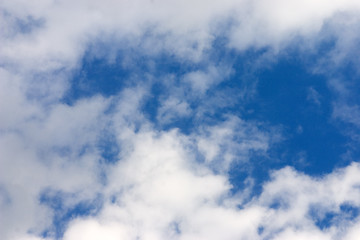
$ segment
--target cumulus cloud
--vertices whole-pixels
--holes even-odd
[[[355,30],[358,26],[359,2],[354,0],[340,1],[257,1],[111,1],[42,1],[4,0],[0,4],[0,118],[0,237],[5,240],[76,239],[253,239],[355,239],[359,231],[358,217],[351,217],[342,207],[359,208],[360,167],[357,162],[317,179],[288,167],[275,171],[260,193],[249,200],[240,193],[234,194],[228,171],[233,162],[251,163],[252,153],[265,154],[281,134],[264,123],[222,113],[219,121],[196,123],[196,129],[186,134],[177,129],[159,130],[142,111],[150,92],[152,82],[133,77],[130,83],[113,96],[92,96],[74,101],[71,105],[64,103],[63,98],[72,86],[71,80],[75,72],[80,70],[85,52],[94,58],[100,57],[116,62],[117,51],[125,51],[129,58],[136,56],[154,58],[168,55],[187,65],[198,65],[179,74],[180,87],[172,82],[165,86],[171,91],[160,99],[156,118],[162,125],[183,118],[197,116],[197,121],[213,110],[208,93],[230,76],[233,68],[230,63],[215,63],[208,59],[218,46],[216,41],[225,39],[221,46],[230,52],[243,53],[250,49],[262,50],[267,49],[273,53],[280,53],[299,39],[307,42],[305,47],[313,51],[326,38],[335,38],[335,46],[327,55],[336,66],[357,49],[358,36]],[[61,233],[55,233],[57,208],[51,204],[52,199],[60,201],[63,211],[69,211],[85,201],[97,202],[94,213],[65,218]],[[115,135],[113,144],[120,149],[109,162],[105,161],[99,142],[104,131]],[[334,116],[358,125],[358,106],[339,109],[335,107]],[[318,104],[320,98],[314,89],[309,89],[309,99]],[[326,227],[318,226],[328,213],[334,216]],[[193,103],[199,101],[203,104],[198,108],[193,107]],[[317,67],[327,66],[320,61]]]
[[[311,38],[321,31],[322,27],[330,20],[337,22],[334,18],[339,13],[355,15],[360,7],[357,1],[319,1],[315,3],[311,1],[229,1],[214,1],[210,3],[202,0],[196,1],[169,2],[165,1],[129,1],[99,1],[63,1],[59,2],[43,1],[32,4],[25,1],[3,1],[1,5],[3,10],[1,17],[6,24],[2,33],[2,46],[0,50],[3,63],[22,64],[22,68],[32,70],[36,69],[41,70],[74,67],[90,43],[110,39],[116,40],[115,46],[121,47],[122,43],[135,47],[141,47],[148,52],[156,52],[162,49],[186,58],[198,61],[203,51],[210,48],[216,34],[223,33],[220,29],[226,29],[230,23],[230,30],[227,34],[229,39],[229,46],[241,49],[245,49],[249,47],[273,47],[279,50],[296,36]],[[354,38],[352,32],[344,35],[341,31],[341,41],[350,41]],[[341,19],[340,24],[349,24],[346,20]],[[150,37],[145,36],[150,30]],[[336,30],[335,35],[340,37]]]
[[[97,239],[98,235],[114,239],[118,237],[128,239],[244,239],[303,239],[307,236],[311,239],[351,239],[357,230],[352,218],[346,217],[346,213],[341,211],[341,206],[347,204],[359,209],[359,165],[355,164],[337,171],[322,178],[312,178],[289,168],[285,168],[273,173],[271,180],[264,185],[263,191],[259,197],[253,198],[250,202],[244,203],[236,196],[229,194],[230,185],[224,176],[214,174],[200,166],[188,166],[191,157],[185,155],[176,143],[175,132],[154,138],[140,135],[148,140],[134,148],[134,153],[124,162],[119,162],[112,176],[117,178],[116,184],[111,187],[109,193],[115,200],[108,201],[97,218],[92,217],[72,222],[64,238],[68,240],[77,239]],[[339,217],[322,229],[316,224],[325,217],[326,213],[333,213]],[[161,154],[156,147],[162,148]]]
[[[51,224],[52,213],[44,206],[39,203],[40,194],[48,188],[72,193],[83,192],[82,197],[92,197],[93,191],[99,184],[97,173],[97,159],[98,154],[94,148],[95,143],[98,132],[101,128],[102,113],[106,106],[106,101],[97,98],[79,103],[73,107],[58,105],[50,110],[47,114],[32,116],[18,123],[12,128],[2,129],[1,137],[0,160],[2,166],[0,179],[4,197],[1,207],[1,211],[7,218],[1,218],[1,234],[6,239],[14,239],[17,232],[24,233],[30,230],[38,234]],[[93,190],[88,192],[86,186],[92,186]]]

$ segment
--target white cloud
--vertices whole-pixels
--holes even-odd
[[[187,117],[191,114],[191,110],[188,103],[186,101],[173,97],[169,97],[169,98],[162,102],[162,104],[159,108],[157,116],[158,121],[166,124],[172,121],[180,118]]]
[[[193,91],[200,96],[204,95],[208,89],[221,82],[225,79],[230,75],[231,71],[232,70],[227,67],[223,66],[209,66],[207,70],[205,71],[195,71],[187,73],[184,77],[184,82],[186,82],[190,84]]]
[[[135,236],[125,227],[120,224],[113,222],[106,222],[102,224],[94,220],[88,220],[84,221],[76,221],[74,224],[65,235],[64,238],[66,240],[74,239],[81,240],[93,240],[102,239],[106,240],[121,239],[135,239]]]
[[[141,1],[93,1],[63,1],[59,2],[41,1],[30,3],[26,1],[3,1],[1,6],[7,14],[0,15],[4,22],[11,25],[5,29],[16,29],[16,24],[8,19],[20,19],[26,22],[28,17],[45,22],[29,33],[19,33],[10,38],[8,31],[2,31],[2,44],[0,51],[3,62],[19,65],[24,69],[33,70],[43,70],[74,67],[86,49],[87,45],[93,42],[114,39],[120,49],[122,40],[128,39],[127,44],[134,47],[143,47],[148,53],[164,49],[181,57],[195,60],[200,59],[203,50],[209,49],[216,34],[224,32],[219,29],[228,27],[227,22],[235,22],[229,33],[231,46],[241,49],[245,49],[252,46],[259,47],[272,46],[279,50],[295,37],[299,36],[308,39],[319,33],[324,25],[330,20],[335,22],[339,12],[356,15],[360,7],[359,2],[354,0],[340,1],[302,1],[298,0],[288,1],[281,0],[273,1],[214,1],[210,3],[202,0],[194,1],[171,2],[165,1],[146,2]],[[341,39],[354,39],[353,32],[348,32],[345,36],[341,34]],[[150,37],[142,38],[150,29]]]
[[[218,125],[202,127],[198,134],[187,136],[174,131],[162,132],[155,131],[139,110],[148,88],[139,86],[126,89],[114,98],[93,97],[81,100],[70,106],[59,102],[69,86],[72,71],[76,71],[88,46],[93,45],[96,53],[97,43],[112,44],[111,52],[121,49],[135,49],[142,54],[152,56],[163,52],[185,61],[206,61],[214,39],[220,35],[230,39],[226,46],[240,50],[251,48],[271,47],[276,51],[286,48],[294,38],[299,37],[310,41],[309,45],[315,44],[326,30],[337,39],[336,48],[330,55],[335,62],[344,58],[356,46],[359,5],[358,1],[268,1],[133,1],[38,1],[6,0],[0,2],[0,41],[0,166],[0,235],[2,239],[39,239],[42,232],[50,228],[54,211],[38,201],[40,196],[47,189],[74,194],[65,201],[68,208],[83,200],[93,199],[97,193],[103,194],[106,200],[103,208],[98,215],[72,221],[63,239],[134,239],[139,236],[148,239],[262,239],[264,235],[274,239],[301,238],[328,239],[340,235],[350,240],[358,234],[358,224],[346,219],[339,226],[333,226],[328,230],[320,230],[308,214],[311,206],[321,203],[323,212],[331,211],[341,214],[339,205],[347,203],[359,207],[359,165],[355,164],[319,179],[315,179],[287,168],[274,172],[273,179],[265,185],[262,194],[238,209],[244,200],[230,194],[231,186],[226,171],[234,158],[248,159],[250,151],[266,152],[271,142],[272,133],[261,132],[257,123],[247,122],[234,117]],[[222,66],[208,64],[204,69],[185,74],[183,80],[191,85],[192,89],[203,94],[232,72]],[[118,158],[122,159],[112,165],[100,164],[101,155],[96,145],[99,135],[110,124],[122,148]],[[159,117],[165,120],[190,115],[189,102],[170,96],[161,105]],[[357,124],[357,116],[349,116],[356,108],[333,114]],[[205,157],[207,164],[199,164],[192,149],[197,148]],[[105,114],[111,104],[117,105],[113,113]],[[277,210],[270,206],[280,200],[280,206]],[[104,172],[106,176],[106,187],[100,177]],[[221,174],[214,174],[214,166]],[[328,23],[330,30],[323,28]]]
[[[276,237],[275,239],[278,240],[284,240],[288,239],[301,240],[305,239],[314,240],[328,240],[332,239],[330,234],[322,232],[317,229],[311,229],[299,230],[291,229],[293,230],[287,229]]]
[[[73,193],[81,193],[76,196],[81,199],[92,198],[100,185],[98,173],[98,162],[99,154],[95,148],[96,137],[104,126],[101,121],[105,119],[102,115],[107,104],[103,99],[96,98],[80,102],[72,107],[66,106],[60,104],[55,106],[47,112],[43,110],[41,115],[27,116],[11,128],[3,129],[0,138],[0,162],[2,167],[0,171],[0,182],[7,200],[1,206],[1,211],[7,218],[1,218],[0,231],[4,239],[15,239],[13,234],[31,231],[38,234],[51,224],[53,212],[39,202],[40,194],[47,189],[51,189]]]
[[[360,233],[360,228],[359,223],[357,223],[350,226],[350,229],[347,234],[346,234],[344,239],[347,240],[356,240],[358,237]]]
[[[305,237],[311,239],[349,239],[356,234],[356,227],[352,227],[352,220],[344,218],[328,228],[320,229],[316,224],[316,218],[322,218],[321,213],[329,212],[341,214],[340,205],[345,204],[350,204],[355,207],[360,207],[358,187],[360,183],[359,174],[360,169],[359,164],[353,164],[321,178],[313,178],[297,172],[290,168],[285,168],[275,172],[271,181],[264,185],[263,191],[259,197],[254,197],[252,201],[237,208],[242,200],[228,193],[230,186],[225,177],[215,174],[192,162],[191,156],[185,152],[176,132],[153,135],[147,132],[143,132],[134,137],[133,153],[122,161],[118,163],[111,175],[112,183],[107,193],[110,198],[116,197],[116,202],[108,200],[99,216],[81,220],[75,220],[64,235],[66,240],[77,239],[84,232],[95,232],[92,238],[89,234],[89,239],[95,239],[103,234],[111,239],[115,239],[120,236],[126,239],[196,239],[301,239]],[[274,202],[279,202],[279,207],[273,208]],[[311,216],[311,211],[315,211],[319,215]]]
[[[247,122],[233,116],[229,116],[227,120],[220,124],[213,126],[206,126],[200,127],[201,131],[199,135],[195,136],[197,145],[199,150],[204,156],[207,163],[211,165],[215,165],[217,169],[221,169],[227,171],[230,165],[234,160],[240,162],[246,162],[249,160],[251,151],[265,154],[272,140],[276,140],[276,135],[278,134],[272,131],[266,132],[259,129],[256,123]]]
[[[0,109],[2,117],[0,119],[0,129],[11,129],[15,127],[19,124],[25,119],[35,115],[40,114],[40,112],[37,106],[28,102],[25,94],[22,88],[21,79],[19,79],[19,76],[14,75],[2,68],[0,68]]]
[[[333,117],[336,118],[340,119],[346,122],[353,124],[358,127],[360,126],[360,107],[357,105],[349,106],[348,104],[344,103],[339,103],[335,105],[334,106]]]
[[[330,89],[334,91],[336,97],[332,104],[332,119],[340,122],[341,123],[345,123],[342,128],[343,132],[354,140],[356,145],[359,140],[359,135],[356,130],[360,127],[360,106],[356,99],[357,99],[357,95],[356,88],[357,82],[353,79],[342,79],[342,81],[339,79],[332,79],[329,83]]]
[[[107,178],[107,185],[103,187],[96,175],[99,167],[96,160],[99,156],[93,149],[83,156],[72,158],[73,154],[62,156],[52,152],[45,163],[37,154],[38,148],[48,149],[54,146],[67,146],[76,152],[80,146],[92,143],[103,126],[100,122],[109,102],[97,97],[79,102],[73,106],[55,105],[42,120],[41,130],[36,123],[32,128],[25,124],[22,132],[26,138],[19,138],[14,134],[2,135],[1,140],[2,166],[6,166],[0,177],[11,203],[2,202],[1,208],[8,218],[1,224],[5,239],[22,239],[16,236],[19,232],[25,234],[30,228],[36,235],[48,227],[52,214],[51,210],[38,202],[39,193],[47,187],[73,193],[78,193],[78,197],[68,200],[70,206],[84,199],[92,199],[95,193],[102,193],[106,201],[101,211],[96,216],[74,219],[64,233],[65,240],[86,239],[96,239],[101,236],[105,239],[135,239],[139,237],[146,239],[262,239],[266,237],[273,239],[301,238],[308,236],[317,239],[331,239],[339,235],[352,237],[357,228],[351,228],[351,220],[345,218],[328,229],[319,229],[310,213],[314,206],[318,206],[316,217],[321,218],[327,211],[342,214],[340,208],[341,204],[349,204],[360,208],[360,192],[358,188],[360,181],[360,166],[355,163],[321,178],[313,178],[289,168],[285,168],[273,173],[271,181],[264,185],[261,195],[245,204],[240,195],[230,195],[231,186],[226,172],[219,174],[213,173],[212,168],[198,162],[191,147],[194,141],[193,136],[182,135],[176,131],[158,132],[152,129],[138,113],[142,97],[141,88],[126,89],[119,97],[117,109],[111,116],[119,142],[123,142],[120,160],[113,165],[104,166]],[[227,150],[219,154],[219,158],[226,156],[226,151],[236,151],[236,156],[246,155],[250,148],[266,151],[269,139],[254,125],[246,123],[236,118],[231,118],[221,126],[209,127],[209,133],[204,135],[210,142],[202,146],[212,149],[217,145]],[[133,126],[131,118],[139,115],[139,126]],[[242,148],[241,140],[253,143]],[[14,183],[14,173],[19,176]],[[39,134],[32,134],[31,128]],[[69,136],[76,136],[73,141]],[[62,134],[58,133],[60,127]]]

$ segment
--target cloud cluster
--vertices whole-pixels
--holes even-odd
[[[188,134],[182,133],[177,129],[159,130],[142,110],[151,91],[152,82],[134,77],[130,84],[113,96],[92,96],[77,100],[70,105],[63,102],[63,98],[70,89],[74,72],[81,71],[83,57],[87,53],[94,58],[104,58],[110,64],[118,64],[135,70],[136,64],[132,58],[138,56],[153,59],[163,55],[172,56],[182,63],[201,66],[176,76],[181,84],[167,83],[167,92],[160,100],[155,119],[164,126],[177,119],[194,117],[199,123],[208,112],[216,111],[217,107],[205,98],[232,73],[232,64],[208,59],[218,46],[216,41],[224,39],[223,49],[240,53],[253,49],[279,53],[301,40],[306,42],[305,50],[313,51],[326,40],[335,39],[334,47],[326,54],[332,61],[320,61],[317,66],[337,66],[357,49],[358,37],[354,29],[358,26],[359,0],[318,1],[283,0],[235,1],[162,1],[99,1],[5,0],[0,3],[0,182],[0,238],[6,240],[33,240],[62,238],[66,240],[117,239],[335,239],[353,240],[358,236],[360,227],[356,212],[360,205],[360,166],[355,163],[320,178],[313,178],[288,167],[274,172],[260,194],[249,199],[250,187],[234,194],[228,171],[234,162],[251,163],[251,154],[265,154],[280,137],[279,131],[264,128],[261,122],[245,120],[240,116],[218,113],[223,117],[217,122],[199,124]],[[82,203],[96,201],[100,199],[93,214],[65,216]],[[111,144],[117,147],[112,159],[106,159],[102,145],[104,134],[110,132],[113,137]],[[335,108],[334,116],[358,125],[358,116],[349,114],[357,107],[339,110]],[[310,89],[308,99],[319,103],[317,93]],[[125,51],[127,56],[117,60],[119,51]],[[194,107],[194,102],[202,103]],[[56,222],[60,217],[63,222]]]
[[[32,239],[46,229],[50,229],[54,209],[39,201],[40,194],[51,194],[55,190],[61,197],[66,210],[80,202],[90,200],[101,194],[103,202],[95,215],[70,219],[63,238],[67,240],[84,239],[236,239],[302,239],[306,237],[317,239],[354,239],[358,228],[357,217],[351,212],[360,207],[360,165],[355,163],[321,178],[313,178],[288,167],[274,172],[269,182],[264,185],[261,194],[250,199],[244,195],[247,189],[236,194],[231,193],[232,186],[225,171],[216,174],[212,165],[204,164],[197,159],[193,146],[198,142],[200,153],[226,147],[236,149],[236,156],[243,158],[249,150],[267,150],[268,139],[261,137],[267,134],[246,125],[239,124],[240,119],[230,119],[224,126],[210,127],[207,134],[194,140],[193,136],[184,135],[175,130],[167,132],[154,130],[144,119],[140,127],[133,125],[130,115],[142,116],[136,107],[142,96],[130,98],[139,89],[122,92],[117,110],[105,119],[104,112],[110,103],[98,98],[80,102],[73,106],[58,106],[51,110],[40,125],[30,126],[24,127],[21,138],[17,133],[2,134],[2,166],[6,166],[1,174],[2,189],[1,194],[1,209],[7,218],[2,219],[1,232],[5,239]],[[117,162],[103,165],[97,160],[101,158],[95,146],[96,139],[103,126],[102,121],[112,122],[119,143],[122,149]],[[219,159],[226,165],[226,154],[226,149]],[[229,142],[237,134],[241,142]],[[327,221],[327,225],[321,226],[321,221]],[[53,238],[49,232],[47,239]],[[105,173],[105,180],[100,176]]]
[[[59,104],[48,110],[34,116],[28,114],[21,122],[16,122],[15,126],[1,129],[0,163],[2,167],[0,171],[1,200],[0,205],[2,216],[0,220],[0,231],[3,239],[16,239],[16,234],[30,231],[39,234],[52,223],[52,212],[40,203],[41,193],[47,189],[71,193],[78,193],[80,198],[92,198],[95,190],[100,187],[99,176],[97,176],[98,160],[98,154],[95,149],[96,139],[102,127],[102,114],[106,105],[105,99],[95,98],[80,102],[76,106],[70,107]]]
[[[273,1],[214,1],[210,3],[202,0],[177,2],[159,1],[82,1],[39,1],[35,4],[19,0],[17,1],[2,1],[1,5],[2,11],[0,19],[4,22],[1,33],[1,39],[3,43],[0,50],[3,64],[17,65],[21,63],[22,69],[33,70],[41,70],[74,67],[79,59],[90,44],[97,42],[102,42],[113,45],[109,49],[113,51],[125,47],[139,48],[149,54],[156,53],[163,50],[187,59],[198,60],[204,51],[211,48],[213,40],[220,36],[226,36],[229,40],[228,45],[235,48],[245,50],[250,47],[272,47],[276,50],[280,50],[296,37],[308,39],[314,38],[329,24],[334,24],[333,33],[339,40],[339,45],[350,47],[349,42],[358,37],[349,31],[356,21],[355,17],[360,7],[358,1],[353,0],[328,2],[324,1],[313,2],[296,0],[290,1],[281,0]]]
[[[262,194],[248,202],[243,202],[241,195],[232,195],[228,192],[231,187],[225,175],[217,175],[202,166],[191,161],[191,155],[185,151],[175,132],[151,136],[151,133],[145,132],[134,138],[133,152],[127,158],[117,164],[110,176],[112,183],[107,190],[110,197],[105,203],[99,215],[82,219],[77,219],[70,223],[69,229],[65,232],[64,239],[68,240],[83,239],[96,239],[100,237],[106,239],[269,239],[353,239],[359,228],[357,219],[348,209],[356,209],[360,207],[359,174],[360,169],[359,164],[353,164],[321,178],[312,178],[288,168],[273,172],[271,180],[264,185]],[[321,221],[328,221],[327,225],[321,226]]]

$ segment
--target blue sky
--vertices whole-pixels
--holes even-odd
[[[358,58],[360,4],[353,0],[333,1],[267,0],[247,1],[111,1],[42,1],[35,3],[20,0],[0,2],[0,35],[2,43],[0,49],[0,238],[6,240],[180,239],[230,239],[281,239],[354,240],[360,233],[360,171],[358,146],[360,139],[360,112]]]

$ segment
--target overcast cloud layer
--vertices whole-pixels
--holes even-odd
[[[360,139],[360,112],[358,58],[359,52],[360,0],[312,1],[308,0],[142,1],[103,0],[71,1],[40,0],[36,1],[1,0],[0,8],[0,239],[5,240],[54,240],[177,239],[181,240],[242,239],[332,239],[355,240],[360,234],[360,171],[358,146]],[[314,116],[307,120],[294,117],[290,97],[303,95],[296,103],[304,111],[295,116]],[[306,138],[291,145],[291,139],[312,135],[313,139]],[[325,141],[317,141],[318,134],[335,137],[324,137]],[[307,125],[313,126],[316,131],[312,134]],[[280,69],[281,62],[288,64]]]

